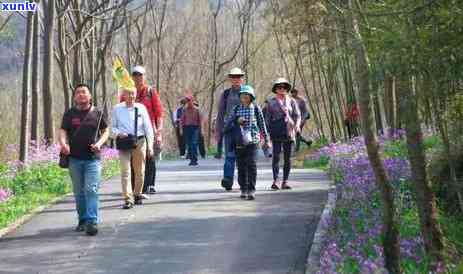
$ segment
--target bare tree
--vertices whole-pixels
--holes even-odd
[[[441,230],[437,218],[437,211],[435,197],[428,179],[426,168],[426,157],[423,144],[423,134],[421,128],[421,119],[418,113],[416,94],[414,81],[409,80],[406,75],[400,78],[398,92],[400,100],[400,110],[404,113],[407,141],[408,156],[410,163],[413,183],[421,226],[421,231],[424,241],[426,252],[432,260],[433,265],[430,270],[435,270],[438,262],[443,262],[444,257],[443,252],[444,248]]]
[[[23,162],[27,161],[27,156],[29,141],[28,119],[29,117],[29,99],[31,76],[31,64],[32,48],[32,44],[33,26],[34,28],[33,19],[33,13],[29,12],[27,15],[27,24],[26,29],[25,48],[24,55],[23,72],[22,95],[21,118],[21,126],[20,149],[19,160]]]
[[[37,142],[39,139],[39,128],[38,124],[39,120],[39,109],[38,111],[39,103],[39,63],[40,55],[39,57],[40,47],[40,39],[39,18],[40,10],[37,10],[33,16],[33,25],[32,58],[32,85],[31,89],[32,93],[31,100],[32,98],[31,123],[31,140]]]
[[[43,100],[44,122],[44,137],[47,143],[51,144],[54,139],[54,125],[52,109],[53,103],[52,95],[53,85],[54,66],[53,62],[54,50],[54,36],[55,14],[55,0],[43,1],[45,13],[45,24],[44,35],[45,37],[44,42],[43,75]]]
[[[160,80],[161,58],[161,49],[163,36],[165,29],[165,23],[167,8],[167,0],[163,0],[159,7],[158,2],[157,5],[153,4],[153,0],[149,0],[149,4],[151,5],[151,11],[152,19],[154,26],[154,30],[156,46],[156,62],[152,62],[156,64],[156,88],[159,92],[160,88]]]

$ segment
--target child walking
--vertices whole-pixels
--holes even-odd
[[[236,151],[236,157],[238,169],[238,181],[241,191],[240,199],[255,200],[255,191],[257,172],[257,166],[256,162],[257,154],[257,147],[260,141],[260,135],[265,141],[264,146],[270,147],[269,137],[262,112],[258,105],[254,103],[255,99],[254,89],[248,85],[242,85],[240,91],[240,104],[235,107],[232,114],[226,122],[225,134],[231,134]]]

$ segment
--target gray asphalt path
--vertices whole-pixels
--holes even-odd
[[[126,274],[159,273],[303,273],[308,250],[327,196],[328,180],[321,171],[293,169],[290,178],[293,191],[269,191],[272,176],[269,163],[259,163],[256,201],[241,201],[236,181],[232,192],[225,192],[220,186],[222,161],[213,160],[200,161],[200,167],[188,167],[184,161],[160,162],[157,184],[158,193],[154,195],[141,206],[137,206],[130,210],[121,210],[120,185],[118,177],[103,184],[101,190],[101,221],[99,234],[94,238],[73,231],[76,224],[73,197],[68,197],[40,213],[16,231],[0,239],[0,273],[122,273]]]

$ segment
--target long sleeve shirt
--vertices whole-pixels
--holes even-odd
[[[153,147],[154,131],[150,117],[146,108],[143,104],[138,103],[134,103],[134,107],[127,107],[126,102],[118,103],[112,110],[111,123],[111,133],[114,139],[121,133],[130,134],[134,135],[135,127],[135,108],[139,109],[138,110],[137,131],[137,136],[146,136],[148,147]]]
[[[300,127],[301,119],[301,114],[297,105],[297,102],[292,98],[287,95],[283,101],[275,97],[269,100],[266,109],[266,123],[271,127],[272,122],[279,119],[284,118],[287,124],[288,129],[288,133],[291,140],[294,140],[295,138],[296,129]]]
[[[159,92],[156,91],[155,88],[144,85],[142,89],[137,89],[137,95],[136,102],[142,103],[146,108],[154,127],[159,128],[159,123],[163,116],[163,108],[159,96]]]
[[[182,127],[187,126],[197,126],[201,127],[202,121],[203,121],[203,117],[198,107],[185,107],[182,114],[181,115],[180,120],[180,124]]]
[[[262,135],[265,141],[269,141],[269,136],[262,111],[258,106],[253,103],[252,102],[249,106],[245,106],[241,104],[235,107],[233,115],[229,115],[226,121],[226,123],[232,122],[229,120],[236,120],[239,118],[243,118],[246,122],[242,125],[243,129],[251,132],[252,139],[250,143],[254,144],[258,144],[260,141],[260,135]]]
[[[236,89],[234,89],[230,88],[230,89],[225,90],[222,94],[219,101],[217,114],[216,125],[216,131],[219,135],[223,133],[224,124],[226,120],[234,109],[234,107],[240,104],[240,100],[239,96],[240,88]]]

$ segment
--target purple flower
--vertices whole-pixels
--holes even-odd
[[[7,201],[11,196],[12,194],[9,190],[1,188],[0,189],[0,203]]]

